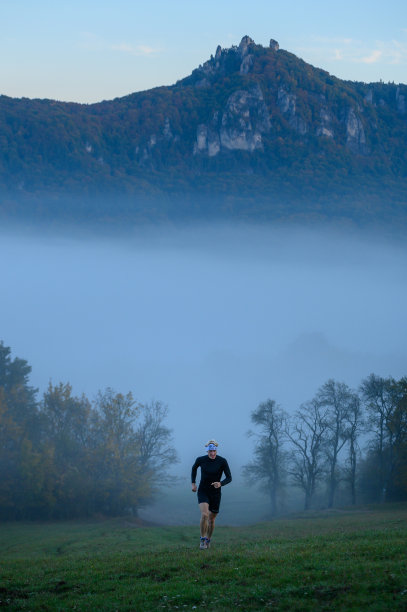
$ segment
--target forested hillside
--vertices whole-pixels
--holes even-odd
[[[44,217],[159,219],[179,216],[212,218],[233,216],[256,219],[281,218],[293,216],[405,220],[407,199],[407,85],[380,82],[369,84],[343,81],[281,49],[275,40],[266,49],[245,36],[238,47],[220,49],[188,77],[169,87],[162,87],[91,105],[0,96],[0,166],[1,210],[3,217],[32,214]]]

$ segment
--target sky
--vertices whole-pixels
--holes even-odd
[[[343,79],[363,81],[407,82],[407,3],[403,0],[375,0],[355,2],[350,0],[332,3],[320,0],[280,2],[265,0],[208,0],[201,2],[190,0],[86,0],[63,2],[50,0],[0,0],[0,94],[14,97],[45,98],[86,103],[92,103],[163,85],[170,85],[189,74],[214,53],[218,44],[225,48],[238,43],[245,34],[250,35],[259,45],[268,46],[270,38],[277,40],[281,47],[297,55],[306,61]]]

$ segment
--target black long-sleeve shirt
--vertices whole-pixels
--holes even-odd
[[[196,483],[197,468],[201,467],[201,478],[199,486],[201,488],[209,488],[213,482],[220,482],[223,487],[232,481],[231,473],[226,459],[218,455],[212,460],[207,454],[196,459],[192,467],[191,476],[191,482]],[[224,472],[225,477],[221,482],[221,477]]]

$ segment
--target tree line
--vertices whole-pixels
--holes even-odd
[[[321,386],[311,400],[302,404],[294,415],[290,415],[271,398],[261,403],[251,414],[251,420],[256,429],[247,433],[255,437],[254,458],[243,467],[243,475],[249,484],[258,483],[269,493],[272,516],[277,514],[283,505],[288,485],[294,486],[302,492],[304,509],[308,509],[317,503],[329,508],[333,507],[338,497],[347,503],[382,502],[407,500],[407,377],[396,380],[392,377],[383,377],[372,374],[363,380],[357,390],[352,389],[344,383],[331,379]]]
[[[55,519],[93,516],[97,514],[115,516],[126,513],[136,514],[138,509],[152,500],[157,487],[168,479],[168,470],[178,459],[172,444],[171,430],[165,424],[168,413],[168,407],[158,400],[143,404],[136,401],[131,394],[117,393],[110,388],[99,392],[92,402],[85,395],[75,396],[69,383],[49,384],[42,397],[38,399],[38,391],[29,384],[31,368],[25,360],[11,357],[11,350],[0,341],[0,520]]]
[[[69,383],[50,384],[42,396],[28,383],[31,369],[26,360],[11,357],[11,350],[0,341],[0,520],[63,519],[100,515],[116,516],[128,513],[136,515],[139,508],[151,503],[159,485],[169,483],[169,470],[178,460],[172,441],[172,433],[166,424],[169,408],[159,400],[143,404],[136,401],[131,393],[117,393],[110,388],[98,392],[92,402],[85,395],[75,396]],[[272,515],[278,514],[284,507],[288,492],[292,488],[302,493],[304,510],[320,505],[331,508],[336,504],[407,500],[407,377],[397,379],[370,374],[355,391],[343,383],[331,379],[321,386],[311,400],[302,404],[291,416],[271,398],[263,402],[250,414],[254,430],[247,433],[255,440],[252,460],[243,467],[243,475],[249,484],[258,484],[268,492]]]

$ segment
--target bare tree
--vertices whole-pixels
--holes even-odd
[[[324,472],[324,455],[323,451],[324,439],[328,426],[326,415],[326,410],[322,411],[319,403],[315,399],[302,405],[296,413],[291,425],[286,431],[287,435],[294,447],[291,456],[291,465],[289,473],[292,476],[293,482],[303,490],[305,495],[304,504],[305,511],[310,507],[318,481]]]
[[[398,398],[397,407],[393,415],[390,425],[394,434],[394,469],[392,487],[392,499],[399,500],[407,499],[407,377],[404,377],[397,382],[398,392]]]
[[[168,415],[168,407],[159,401],[152,401],[141,406],[141,410],[142,420],[136,430],[136,437],[139,453],[140,463],[144,471],[149,474],[150,482],[153,484],[168,482],[169,478],[168,469],[173,465],[179,461],[176,451],[173,446],[172,441],[172,431],[163,423]]]
[[[363,380],[360,387],[365,406],[368,412],[368,422],[370,429],[374,434],[374,438],[371,444],[371,450],[378,455],[378,470],[377,477],[379,481],[381,501],[386,501],[388,491],[394,469],[394,445],[396,437],[394,427],[394,416],[400,401],[400,388],[392,377],[383,378],[372,373],[370,376]]]
[[[276,516],[278,507],[279,497],[282,491],[285,469],[286,453],[284,449],[286,414],[274,400],[268,399],[257,407],[251,414],[251,422],[260,428],[260,433],[248,432],[248,436],[256,436],[256,443],[254,453],[254,460],[243,467],[243,475],[249,485],[256,483],[265,484],[269,494],[271,510],[271,515]]]
[[[349,410],[346,419],[347,436],[349,448],[345,471],[345,478],[349,484],[352,504],[356,505],[356,489],[357,467],[358,456],[360,455],[360,450],[358,441],[360,434],[364,432],[364,425],[363,416],[360,398],[356,393],[352,393],[349,406]]]
[[[339,479],[338,461],[340,452],[348,440],[348,433],[347,422],[351,405],[353,400],[353,395],[350,389],[345,383],[341,383],[330,379],[318,390],[316,397],[316,402],[322,407],[326,409],[326,418],[327,428],[324,446],[328,463],[328,507],[332,508]]]

